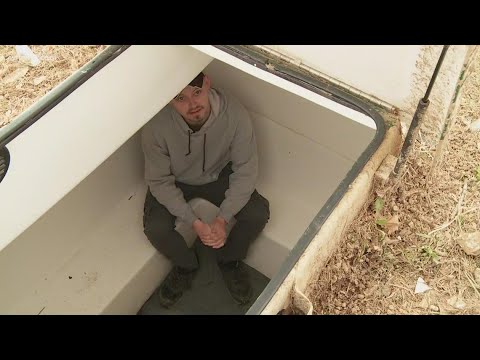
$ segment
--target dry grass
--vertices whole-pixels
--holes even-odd
[[[55,45],[34,45],[30,47],[34,53],[38,56],[41,61],[39,65],[31,67],[20,62],[15,50],[15,46],[0,45],[0,127],[4,126],[43,96],[53,88],[64,80],[106,48],[106,45],[95,45],[91,46],[83,45],[79,46],[75,45],[67,45],[63,46]],[[25,75],[14,81],[10,82],[8,80],[15,71],[23,71]]]
[[[475,281],[474,272],[480,265],[480,257],[468,256],[456,242],[461,234],[477,231],[480,223],[480,182],[475,172],[480,165],[480,132],[470,132],[469,127],[471,122],[480,118],[480,51],[475,56],[470,75],[464,84],[460,105],[449,138],[449,143],[441,162],[430,181],[428,176],[438,141],[438,132],[427,129],[438,129],[438,124],[432,123],[423,124],[412,152],[406,162],[406,170],[398,183],[391,182],[381,189],[375,189],[363,211],[349,229],[342,245],[332,257],[310,291],[315,314],[480,314],[480,284]],[[421,276],[432,290],[419,294],[414,293],[416,282]],[[398,215],[399,225],[397,230],[394,223],[386,224],[381,219],[390,220],[394,215]],[[384,200],[383,208],[378,204],[375,211],[375,202],[378,197]]]

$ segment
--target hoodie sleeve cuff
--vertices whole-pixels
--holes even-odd
[[[228,223],[230,222],[233,217],[233,215],[229,212],[225,210],[221,209],[217,216],[222,218]]]
[[[188,210],[187,210],[185,215],[183,219],[188,225],[193,226],[193,222],[198,219],[198,218],[193,211],[190,206],[189,206]]]

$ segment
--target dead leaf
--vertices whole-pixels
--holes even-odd
[[[23,67],[19,68],[12,73],[8,75],[4,78],[3,82],[7,84],[10,83],[14,82],[20,79],[24,76],[25,76],[29,69],[28,67]]]
[[[417,306],[418,307],[426,310],[430,305],[431,300],[430,299],[428,292],[425,296],[423,296],[421,301],[420,302]]]
[[[394,215],[388,220],[386,224],[387,234],[389,235],[395,232],[399,229],[399,220],[398,215]]]
[[[460,310],[464,309],[466,307],[466,303],[462,300],[460,296],[455,295],[453,296],[447,300],[448,305]]]
[[[480,287],[480,268],[476,268],[475,273],[474,271],[474,276],[475,280]]]
[[[470,125],[470,127],[469,127],[471,131],[480,131],[480,119],[479,119],[475,121],[473,121]]]
[[[387,192],[383,189],[378,188],[378,189],[375,190],[375,191],[377,195],[378,196],[382,198],[385,197],[386,193]]]
[[[23,63],[33,67],[39,65],[40,61],[38,57],[32,50],[28,45],[15,45],[16,51],[19,61]]]
[[[45,80],[46,80],[46,76],[42,76],[38,77],[33,80],[33,84],[35,85],[39,85],[41,83]]]
[[[382,213],[381,212],[384,206],[384,199],[378,196],[374,204],[374,207],[376,214]]]
[[[383,242],[386,244],[394,244],[399,242],[402,240],[396,239],[391,239],[387,237],[385,241]]]

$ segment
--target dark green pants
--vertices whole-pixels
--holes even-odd
[[[169,213],[166,207],[160,204],[148,189],[144,209],[144,233],[155,248],[173,262],[173,264],[187,269],[195,269],[199,266],[195,253],[187,245],[184,239],[175,229],[175,216]],[[269,202],[255,190],[246,205],[235,215],[236,223],[232,229],[224,246],[216,251],[218,263],[224,263],[243,259],[247,256],[248,247],[264,228],[270,217]],[[209,201],[219,208],[225,197],[225,193],[229,186],[229,176],[232,172],[230,163],[221,172],[217,181],[203,185],[195,186],[176,182],[176,186],[181,189],[187,202],[194,198],[202,198]]]

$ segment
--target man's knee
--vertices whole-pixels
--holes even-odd
[[[267,200],[266,203],[260,204],[256,207],[256,212],[255,210],[252,216],[252,222],[256,224],[265,226],[269,220],[270,218],[270,213],[269,204]]]
[[[164,221],[155,221],[151,220],[153,221],[148,221],[145,223],[144,230],[145,235],[151,240],[153,239],[162,238],[166,236],[167,234],[173,230],[173,228],[171,225]]]
[[[257,192],[255,192],[247,204],[237,216],[237,220],[242,221],[246,221],[251,224],[262,227],[269,221],[270,215],[269,201]]]
[[[153,210],[145,213],[144,218],[144,232],[149,240],[161,238],[165,237],[169,233],[174,230],[174,220],[172,216],[168,212],[164,211],[157,211]]]

